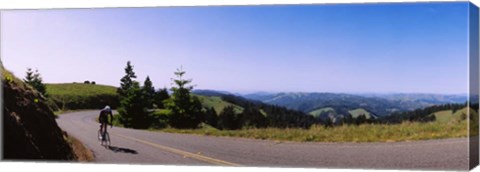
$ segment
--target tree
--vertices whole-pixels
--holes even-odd
[[[120,106],[118,111],[120,116],[120,121],[125,127],[130,128],[146,128],[150,125],[148,120],[149,114],[147,110],[148,104],[149,103],[145,97],[144,90],[140,86],[138,82],[133,79],[136,77],[133,71],[133,66],[131,66],[130,62],[127,62],[127,66],[125,70],[126,75],[121,78],[121,87],[117,90],[120,98]]]
[[[172,93],[171,97],[167,100],[166,99],[165,107],[171,111],[170,119],[169,121],[171,126],[177,128],[196,128],[201,121],[203,117],[202,110],[202,106],[198,98],[189,94],[194,87],[195,86],[189,85],[193,81],[191,80],[182,79],[186,72],[181,68],[174,72],[177,78],[175,79],[172,78],[174,86],[171,89]]]
[[[267,119],[266,118],[258,109],[253,106],[249,105],[244,108],[244,112],[243,110],[241,117],[243,118],[241,120],[242,126],[252,127],[261,128],[266,127],[267,123]]]
[[[125,74],[125,76],[121,78],[121,84],[120,88],[118,88],[117,92],[119,95],[121,97],[126,95],[129,89],[131,89],[133,86],[135,81],[133,80],[137,77],[136,76],[133,70],[133,66],[131,64],[129,60],[125,69],[126,76]]]
[[[155,92],[154,101],[154,103],[157,107],[158,108],[162,109],[165,108],[164,103],[164,101],[170,98],[169,94],[166,88],[162,88],[164,89],[159,89],[159,90]]]
[[[239,119],[236,114],[233,106],[226,106],[219,115],[218,124],[219,129],[233,130],[238,129],[242,126],[239,125]]]
[[[218,121],[218,115],[214,108],[212,106],[211,108],[207,108],[206,112],[205,113],[205,118],[206,116],[205,123],[206,123],[213,127],[217,127]]]
[[[355,124],[358,125],[362,124],[367,122],[367,119],[365,114],[362,114],[358,116],[357,117],[355,120]]]
[[[150,124],[148,118],[149,114],[147,110],[147,106],[142,89],[140,87],[138,82],[134,82],[131,88],[125,92],[125,95],[121,98],[120,105],[119,109],[120,121],[125,127],[130,128],[147,128]]]
[[[154,88],[150,79],[148,75],[145,81],[144,80],[144,84],[142,88],[142,89],[146,103],[148,108],[153,108],[153,106],[155,95],[155,88]]]
[[[46,86],[47,85],[43,84],[43,80],[38,70],[34,70],[36,71],[34,73],[31,68],[27,68],[26,77],[25,76],[24,82],[30,85],[44,96],[46,97],[48,96],[46,90]]]

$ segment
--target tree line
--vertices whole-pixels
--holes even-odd
[[[341,111],[343,115],[338,115],[334,114],[335,118],[330,117],[323,119],[314,117],[303,112],[289,109],[282,106],[272,105],[257,101],[248,100],[242,97],[228,94],[220,95],[221,99],[237,106],[228,106],[217,112],[213,107],[209,108],[203,107],[198,97],[192,94],[193,87],[191,79],[184,79],[186,72],[181,68],[177,69],[174,73],[175,78],[171,78],[173,86],[169,89],[165,88],[159,89],[155,89],[149,76],[146,77],[142,85],[136,80],[137,76],[133,70],[133,65],[128,61],[125,69],[125,75],[120,80],[120,86],[117,90],[118,100],[119,100],[117,121],[125,127],[132,128],[160,128],[168,126],[176,128],[197,128],[202,122],[218,129],[227,130],[233,130],[245,128],[263,128],[267,127],[284,128],[303,128],[307,129],[314,124],[324,125],[326,127],[332,127],[337,125],[352,124],[358,125],[368,123],[397,124],[405,121],[416,122],[430,122],[436,120],[433,113],[444,110],[452,110],[454,112],[467,106],[464,104],[452,104],[436,105],[426,108],[403,112],[395,112],[389,115],[375,119],[371,118],[367,118],[364,113],[355,118],[350,115],[347,110]],[[37,69],[35,72],[28,68],[24,82],[32,86],[46,97],[48,97],[45,84],[42,83],[42,79]],[[162,113],[157,113],[159,109],[166,110]],[[238,107],[244,108],[240,113]],[[478,109],[478,102],[476,105]]]
[[[244,128],[259,128],[272,127],[285,128],[289,127],[308,128],[314,123],[313,117],[302,112],[288,109],[283,107],[250,101],[238,96],[228,95],[222,96],[222,100],[239,106],[243,108],[243,112],[236,112],[234,105],[223,108],[221,112],[216,112],[214,108],[204,108],[201,103],[198,97],[191,93],[194,88],[191,79],[184,79],[186,73],[181,67],[174,72],[175,78],[172,78],[172,86],[169,93],[166,88],[158,90],[155,90],[149,77],[146,78],[142,87],[136,80],[136,76],[130,61],[125,68],[125,75],[121,79],[121,85],[117,92],[120,96],[119,121],[124,127],[139,128],[144,128],[166,126],[165,123],[169,126],[176,128],[197,128],[201,122],[216,128],[221,129],[232,130]],[[159,115],[155,112],[159,109],[167,110],[167,114]]]
[[[402,112],[395,112],[389,115],[379,119],[377,122],[380,123],[391,124],[400,123],[405,121],[416,122],[431,122],[436,120],[434,115],[430,115],[432,114],[439,111],[448,110],[453,110],[452,114],[459,110],[465,107],[467,107],[467,103],[463,103],[465,104],[450,104],[436,105],[428,107],[422,109],[418,109],[410,111]]]

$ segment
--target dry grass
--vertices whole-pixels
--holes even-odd
[[[400,124],[391,125],[381,124],[366,124],[357,126],[355,125],[346,125],[330,128],[326,128],[322,126],[314,126],[307,130],[294,128],[288,129],[269,128],[261,129],[224,130],[220,130],[210,127],[204,127],[200,129],[186,130],[182,130],[169,128],[158,131],[191,134],[231,137],[241,137],[259,139],[286,141],[315,142],[388,142],[407,141],[433,139],[467,137],[468,133],[467,120],[451,123],[447,123],[433,122],[429,123],[407,122]]]
[[[72,148],[75,155],[77,159],[77,161],[84,162],[91,162],[94,160],[94,156],[92,152],[88,149],[77,139],[72,136],[66,136],[66,139]]]

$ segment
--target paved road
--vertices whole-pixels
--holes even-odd
[[[207,165],[240,166],[285,167],[347,168],[378,169],[437,169],[466,170],[468,166],[468,139],[447,139],[411,142],[389,143],[310,143],[280,142],[239,138],[233,138],[176,134],[128,129],[114,127],[108,128],[112,142],[112,147],[108,148],[102,147],[96,137],[99,124],[93,121],[99,111],[83,111],[61,115],[57,120],[59,126],[69,134],[81,140],[86,146],[94,152],[96,162],[101,163],[157,164],[168,165]]]

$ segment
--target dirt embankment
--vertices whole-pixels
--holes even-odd
[[[2,70],[3,102],[3,159],[6,160],[59,160],[74,161],[80,159],[75,155],[73,147],[67,141],[68,136],[59,128],[55,120],[55,117],[52,111],[45,102],[46,100],[36,91],[29,86],[6,71]]]

